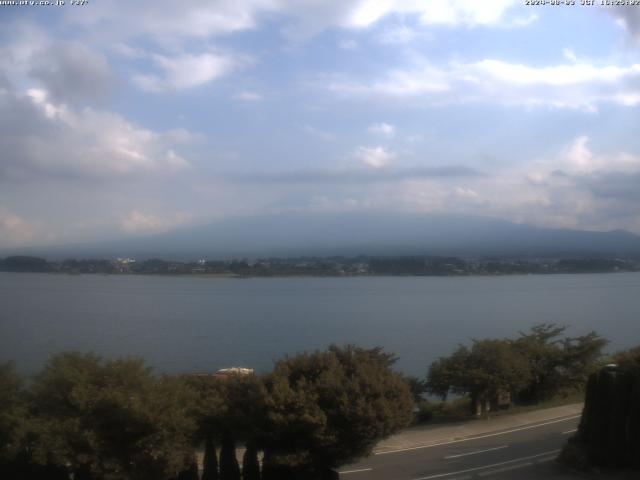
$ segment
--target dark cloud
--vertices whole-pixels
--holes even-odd
[[[52,44],[36,54],[33,60],[34,66],[29,73],[43,84],[52,99],[67,103],[94,102],[103,98],[110,88],[113,78],[109,65],[103,56],[94,52],[77,42],[61,42]]]
[[[280,184],[362,184],[392,182],[416,179],[479,177],[485,175],[474,168],[463,166],[440,166],[436,167],[428,167],[396,169],[389,168],[367,169],[332,170],[304,170],[276,173],[259,173],[234,176],[234,180],[248,182]]]
[[[637,6],[617,6],[613,7],[607,8],[607,12],[622,20],[630,33],[638,39],[640,40],[640,8]]]
[[[598,175],[592,175],[580,178],[579,182],[595,196],[604,199],[634,202],[636,203],[636,210],[640,212],[640,205],[636,202],[640,202],[640,172],[634,173],[611,172]]]

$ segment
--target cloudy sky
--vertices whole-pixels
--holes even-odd
[[[165,0],[122,2],[91,0],[82,7],[67,1],[65,6],[0,6],[0,247],[64,243],[151,233],[243,215],[285,212],[367,211],[444,212],[485,215],[544,226],[602,230],[621,228],[640,233],[640,7],[526,6],[522,0]]]

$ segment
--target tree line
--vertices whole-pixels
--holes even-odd
[[[517,339],[494,339],[472,340],[471,346],[461,345],[449,356],[440,358],[430,365],[425,385],[425,390],[444,399],[450,394],[465,395],[471,400],[472,413],[479,414],[517,404],[534,404],[583,389],[589,375],[597,368],[607,341],[595,332],[576,337],[565,337],[566,327],[553,324],[543,324],[532,327],[529,332],[521,333]]]
[[[584,389],[588,376],[602,365],[605,340],[594,332],[575,337],[566,337],[566,327],[542,323],[512,339],[474,340],[432,363],[424,379],[403,376],[392,369],[397,358],[380,348],[366,349],[350,345],[286,357],[276,362],[272,371],[264,375],[157,375],[138,358],[103,359],[95,355],[71,352],[54,355],[36,376],[27,380],[20,377],[11,363],[0,365],[0,479],[52,478],[81,480],[150,479],[205,480],[335,479],[334,469],[369,454],[377,442],[410,424],[415,405],[424,401],[425,392],[445,399],[452,394],[469,398],[473,415],[517,404],[533,404]],[[241,463],[235,458],[238,447],[245,449]]]
[[[199,375],[157,376],[138,357],[106,360],[92,354],[69,352],[53,356],[40,373],[26,383],[9,363],[0,366],[0,479],[68,479],[72,475],[73,480],[158,479],[194,480],[200,478],[195,453],[204,446],[202,480],[250,480],[336,478],[332,469],[368,454],[377,442],[410,423],[413,402],[409,388],[401,376],[391,368],[396,358],[380,349],[330,346],[329,350],[302,354],[280,360],[269,375],[224,376]],[[239,444],[245,447],[242,470],[236,458],[236,448]]]
[[[48,261],[42,258],[29,256],[14,256],[0,259],[0,271],[83,274],[137,274],[160,275],[202,274],[264,277],[277,276],[363,276],[367,275],[430,276],[505,275],[639,271],[640,263],[636,257],[627,259],[598,257],[594,258],[542,259],[536,261],[495,257],[466,260],[456,257],[420,255],[408,256],[360,256],[350,257],[339,256],[327,257],[304,257],[220,260],[204,260],[186,262],[154,258],[137,261],[133,259],[77,259],[71,258],[58,262]]]

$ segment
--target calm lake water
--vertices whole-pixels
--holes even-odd
[[[570,335],[580,335],[594,329],[611,341],[609,351],[640,344],[640,273],[443,278],[423,277],[299,278],[243,279],[184,277],[22,274],[0,273],[0,360],[15,360],[21,372],[30,373],[40,368],[51,353],[67,350],[92,351],[104,356],[139,355],[160,372],[210,371],[229,366],[244,366],[267,372],[276,358],[305,350],[322,349],[333,342],[382,347],[399,355],[398,368],[410,374],[423,375],[431,361],[472,338],[513,336],[539,322],[553,322],[570,325]]]

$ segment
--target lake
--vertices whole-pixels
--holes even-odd
[[[0,360],[14,360],[22,373],[32,373],[41,367],[51,353],[67,350],[92,351],[104,356],[138,355],[160,372],[211,371],[228,366],[245,366],[268,372],[276,358],[306,350],[323,349],[333,342],[382,347],[399,355],[398,368],[406,373],[423,376],[430,362],[472,338],[511,337],[537,323],[553,322],[570,326],[569,334],[576,336],[595,330],[610,341],[609,351],[640,345],[640,273],[479,277],[364,277],[342,278],[261,278],[245,279],[193,277],[71,275],[0,273]]]

